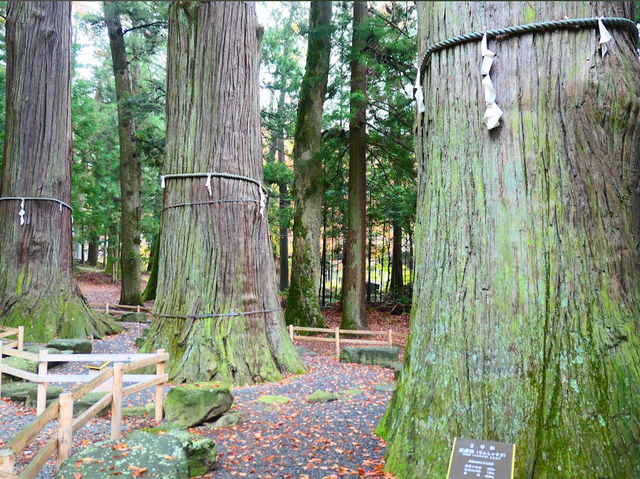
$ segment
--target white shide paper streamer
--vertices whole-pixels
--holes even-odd
[[[598,20],[599,35],[600,35],[599,45],[601,52],[602,58],[608,53],[608,48],[607,44],[612,38],[611,34],[607,30],[602,21],[603,17],[599,17]]]
[[[424,97],[422,86],[420,80],[420,69],[418,65],[417,70],[417,75],[415,83],[414,90],[415,91],[414,95],[417,105],[418,112],[421,113],[425,112]]]
[[[496,98],[495,89],[489,74],[496,53],[488,49],[487,44],[487,37],[485,32],[481,42],[481,48],[482,62],[481,66],[482,84],[484,91],[486,109],[483,117],[483,121],[488,129],[490,130],[499,126],[501,117],[503,112],[495,102]]]

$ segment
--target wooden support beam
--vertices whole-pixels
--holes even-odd
[[[0,472],[9,473],[13,475],[14,472],[15,462],[14,452],[9,448],[0,449]]]
[[[58,451],[57,458],[57,470],[59,470],[63,461],[69,457],[73,441],[73,433],[72,429],[73,415],[73,393],[62,393],[59,397],[58,439],[58,443],[57,447]]]
[[[46,407],[46,399],[47,383],[38,381],[37,392],[37,416],[41,415],[44,411]],[[38,360],[39,361],[38,370],[38,377],[45,376],[47,375],[48,359],[48,350],[40,350]]]
[[[163,416],[163,410],[164,388],[164,381],[163,383],[156,385],[155,400],[155,421],[160,422]],[[156,376],[165,376],[165,361],[157,362],[156,369]],[[158,349],[157,352],[158,356],[163,357],[165,353],[165,349]]]
[[[119,440],[121,437],[122,411],[122,387],[123,367],[123,363],[116,363],[113,368],[112,404],[111,414],[111,440]]]
[[[340,330],[338,326],[337,328],[336,326],[334,336],[335,334],[335,349],[336,359],[339,360],[340,356]]]

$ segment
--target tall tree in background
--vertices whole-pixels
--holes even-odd
[[[640,443],[638,439],[640,379],[639,339],[640,297],[638,190],[640,131],[636,128],[640,106],[640,69],[636,52],[637,32],[632,28],[609,26],[613,39],[604,58],[598,50],[598,26],[491,39],[489,47],[498,53],[491,74],[504,117],[497,130],[487,131],[482,121],[484,110],[478,41],[434,52],[423,80],[427,102],[418,142],[419,181],[415,287],[409,344],[400,380],[378,431],[387,439],[387,468],[399,477],[442,477],[446,474],[452,438],[462,436],[516,443],[516,478],[640,477]],[[632,2],[419,3],[419,48],[422,56],[429,45],[462,33],[560,18],[633,17]]]
[[[109,37],[118,106],[118,131],[119,135],[121,203],[121,222],[120,252],[122,279],[119,303],[132,305],[141,304],[140,238],[141,202],[141,168],[140,157],[136,144],[136,135],[134,118],[130,102],[132,95],[132,88],[123,31],[119,11],[120,6],[118,2],[102,2]]]
[[[323,180],[323,165],[320,157],[322,117],[328,79],[331,31],[331,2],[311,2],[309,17],[309,34],[305,75],[301,87],[297,116],[294,150],[294,173],[295,207],[293,237],[292,277],[286,304],[285,317],[287,323],[315,327],[325,327],[318,301],[318,294],[320,275],[320,235],[322,216]]]
[[[0,198],[30,196],[38,199],[24,200],[24,224],[20,224],[18,213],[22,201],[8,200],[0,201],[0,316],[4,325],[25,325],[27,337],[34,340],[48,340],[57,335],[64,337],[99,335],[116,331],[117,327],[105,318],[91,311],[83,300],[73,275],[71,240],[71,211],[60,203],[42,199],[51,198],[70,204],[72,154],[71,149],[70,91],[71,81],[71,2],[9,2],[7,14],[7,96],[6,125]]]
[[[367,1],[354,1],[353,6],[353,32],[351,58],[351,118],[349,126],[349,188],[347,222],[347,233],[344,264],[342,318],[341,327],[345,329],[367,329],[367,323],[365,278],[366,238],[366,116],[367,99],[366,95],[367,67],[363,57],[367,42],[366,22],[367,18]]]
[[[252,4],[245,2],[182,3],[170,5],[167,84],[167,152],[164,174],[222,172],[247,178],[210,177],[210,191],[202,177],[166,178],[160,251],[159,276],[154,320],[145,349],[166,348],[172,357],[169,374],[176,381],[214,379],[239,384],[277,380],[284,374],[303,372],[304,366],[286,331],[274,281],[275,267],[270,248],[267,218],[259,186],[253,182],[262,177],[258,74],[261,31]]]

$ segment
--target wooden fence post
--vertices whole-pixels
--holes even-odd
[[[18,326],[18,336],[17,343],[18,341],[17,348],[20,352],[21,351],[23,350],[24,342],[24,326]]]
[[[14,454],[11,448],[4,448],[0,450],[0,471],[12,474],[14,473]]]
[[[290,338],[293,342],[294,336],[294,327],[291,323],[289,326],[289,332]]]
[[[73,394],[69,392],[60,394],[59,399],[58,433],[57,470],[59,470],[63,461],[69,457],[73,441],[72,440],[73,433],[72,429],[73,415]]]
[[[339,327],[335,327],[335,341],[336,355],[336,359],[339,360],[340,356],[340,331]]]
[[[109,303],[107,303],[109,302],[105,303],[105,311],[108,316],[109,312]]]
[[[113,367],[112,407],[111,426],[111,440],[119,440],[121,436],[122,408],[122,391],[123,363],[116,363]]]
[[[37,416],[39,416],[43,413],[46,408],[46,403],[47,383],[39,378],[37,388]],[[45,349],[40,350],[38,360],[39,364],[38,369],[38,376],[46,376],[48,367],[48,351]]]
[[[393,334],[392,329],[389,329],[388,332],[388,342],[389,346],[393,346]]]
[[[141,309],[140,311],[140,305],[137,305],[137,307],[136,312],[139,313],[140,313]]]
[[[158,423],[162,420],[163,414],[163,405],[164,391],[165,383],[163,383],[156,385],[155,412],[155,419]],[[165,374],[165,363],[166,362],[162,361],[156,364],[156,375],[161,375]],[[158,349],[156,354],[164,354],[166,350],[162,349]]]

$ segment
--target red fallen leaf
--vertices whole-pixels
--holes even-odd
[[[78,460],[75,464],[75,468],[81,467],[83,465],[83,461],[82,460]]]
[[[129,469],[133,471],[133,477],[141,477],[147,470],[146,466],[142,468],[131,465],[129,465]]]
[[[84,476],[83,475],[82,473],[76,473],[78,472],[74,473],[74,479],[80,479]]]
[[[172,461],[174,460],[174,456],[172,455],[163,455],[163,457],[167,460]]]
[[[123,443],[117,443],[112,446],[112,448],[115,450],[127,450],[128,448],[127,444]]]

